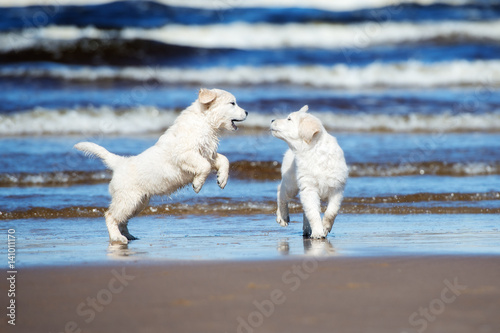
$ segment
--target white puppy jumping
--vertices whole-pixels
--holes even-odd
[[[111,243],[127,244],[129,240],[137,239],[129,233],[127,224],[129,219],[139,214],[147,205],[152,195],[168,195],[191,183],[195,192],[199,192],[208,176],[213,169],[217,170],[217,182],[220,188],[225,188],[228,179],[229,161],[225,156],[217,153],[218,143],[218,136],[221,130],[225,129],[233,131],[237,129],[235,122],[245,120],[248,113],[237,105],[235,97],[228,92],[217,89],[200,89],[197,100],[180,114],[172,126],[161,136],[156,144],[137,156],[124,157],[113,154],[97,144],[86,142],[76,143],[75,148],[88,154],[98,156],[114,172],[109,187],[112,199],[109,209],[104,213]]]
[[[277,222],[282,226],[287,226],[289,221],[288,202],[300,192],[300,200],[304,209],[303,222],[303,236],[314,238],[325,238],[331,230],[341,204],[344,189],[348,176],[348,171],[343,152],[334,137],[328,134],[319,119],[307,113],[308,106],[304,106],[300,111],[292,113],[285,119],[272,120],[271,126],[272,136],[284,140],[290,148],[284,155],[281,171],[282,175],[282,180],[278,188],[277,208]],[[321,215],[321,201],[327,202],[327,207],[322,220]]]

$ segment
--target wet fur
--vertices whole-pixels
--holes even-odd
[[[319,119],[307,113],[308,107],[304,106],[300,111],[292,113],[286,118],[272,121],[271,128],[273,136],[283,140],[287,143],[290,149],[285,153],[282,164],[282,180],[278,188],[277,199],[277,222],[283,226],[287,226],[289,221],[288,202],[298,194],[304,210],[303,219],[303,236],[314,238],[325,238],[331,230],[341,204],[344,189],[348,176],[348,171],[343,152],[334,137],[328,134]],[[321,202],[327,202],[327,207],[323,217],[321,217]]]
[[[135,156],[125,157],[113,154],[97,144],[86,142],[76,144],[75,148],[82,151],[87,155],[94,155],[102,159],[106,166],[113,171],[113,176],[108,188],[112,198],[109,209],[104,213],[111,243],[125,244],[136,238],[128,232],[128,220],[137,215],[148,205],[150,198],[154,195],[168,195],[191,183],[196,194],[200,191],[206,179],[212,170],[217,170],[217,181],[221,189],[225,187],[228,179],[229,165],[228,159],[217,152],[218,144],[218,137],[221,129],[235,130],[234,121],[241,121],[245,120],[247,113],[237,105],[234,96],[225,91],[216,89],[210,90],[201,88],[197,100],[180,114],[174,123],[159,139],[156,144],[140,154]]]

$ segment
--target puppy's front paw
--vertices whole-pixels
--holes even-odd
[[[128,238],[122,235],[117,235],[111,238],[110,239],[110,243],[112,244],[116,244],[127,245],[128,243]]]
[[[199,178],[195,178],[192,183],[193,190],[197,193],[199,193],[202,188],[204,184],[204,180],[200,180]]]
[[[192,185],[193,189],[195,192],[195,193],[199,193],[201,189],[203,184],[197,184],[193,183]]]
[[[227,184],[228,180],[228,174],[219,174],[221,173],[217,174],[217,183],[221,189],[224,189]]]
[[[289,222],[288,220],[290,219],[284,219],[279,215],[277,215],[276,222],[282,226],[283,227],[284,227],[288,226]]]
[[[327,233],[323,232],[325,231],[320,231],[314,230],[309,236],[309,238],[314,239],[322,239],[326,238]]]

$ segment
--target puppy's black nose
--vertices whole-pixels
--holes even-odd
[[[272,123],[276,120],[274,119],[272,119],[271,122]]]
[[[246,110],[245,112],[246,116],[248,116],[248,112]]]

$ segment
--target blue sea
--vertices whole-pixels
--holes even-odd
[[[191,1],[74,1],[0,0],[0,232],[7,238],[8,230],[15,230],[17,263],[21,266],[88,264],[119,260],[264,260],[308,254],[346,256],[433,254],[500,254],[500,1],[436,0],[421,1],[375,0],[352,1],[238,0]],[[120,155],[136,155],[153,144],[184,108],[194,102],[201,87],[226,89],[250,115],[237,132],[223,135],[218,152],[226,155],[232,164],[228,186],[220,191],[212,175],[198,195],[189,186],[168,197],[156,197],[142,215],[129,221],[130,232],[140,238],[127,246],[109,247],[103,214],[111,200],[106,187],[112,175],[99,160],[90,160],[72,148],[77,141],[93,141]],[[280,161],[288,146],[269,134],[270,119],[283,117],[307,104],[343,148],[350,171],[341,212],[327,240],[314,241],[302,239],[300,201],[292,203],[292,224],[284,229],[275,222],[276,190],[280,180]],[[7,240],[0,247],[7,250]]]

